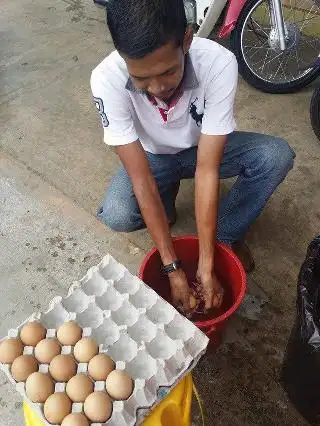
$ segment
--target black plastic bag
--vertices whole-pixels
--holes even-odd
[[[282,384],[294,406],[309,423],[315,425],[320,425],[320,235],[309,245],[306,258],[299,275],[297,294],[297,311],[296,320],[287,347],[284,359],[282,373]]]

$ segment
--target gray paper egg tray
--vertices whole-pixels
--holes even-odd
[[[9,330],[8,337],[18,337],[23,324],[33,320],[38,320],[47,328],[47,337],[55,337],[57,329],[66,321],[75,320],[83,329],[83,336],[92,336],[99,345],[99,352],[108,354],[116,363],[116,368],[125,370],[134,380],[134,392],[127,401],[114,401],[112,416],[104,425],[111,426],[128,426],[139,425],[150,412],[170,391],[180,380],[194,368],[206,350],[208,339],[195,325],[184,317],[150,288],[109,255],[102,259],[99,265],[91,268],[82,280],[76,282],[70,287],[67,297],[55,297],[46,312],[34,314],[16,329]],[[28,400],[25,391],[25,383],[16,383],[11,375],[10,365],[0,365],[18,391],[29,403],[32,408],[39,416],[45,425],[50,425],[43,417],[43,404],[35,404]],[[87,373],[88,364],[78,363],[78,373]],[[72,412],[83,412],[83,404],[75,403],[72,407]],[[73,347],[63,345],[62,354],[73,354]],[[55,392],[65,391],[66,383],[56,383]],[[105,390],[105,382],[95,382],[95,390]],[[24,347],[24,354],[34,354],[34,347]],[[41,363],[38,371],[47,372],[49,366]],[[91,426],[102,426],[93,422]]]

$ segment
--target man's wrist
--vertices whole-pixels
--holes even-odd
[[[204,273],[207,272],[207,273],[211,273],[214,268],[214,259],[212,255],[210,256],[201,256],[199,257],[198,268],[200,270]]]
[[[159,252],[160,252],[161,260],[163,265],[168,265],[178,260],[178,258],[174,250],[173,245],[168,247],[162,248],[158,248]]]
[[[197,274],[203,281],[207,281],[211,279],[214,269],[214,261],[213,257],[207,257],[209,258],[199,259]]]

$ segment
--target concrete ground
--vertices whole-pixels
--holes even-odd
[[[103,144],[100,120],[91,100],[89,81],[91,69],[113,48],[105,24],[104,11],[88,0],[59,0],[53,3],[48,0],[28,0],[21,2],[14,0],[2,4],[0,17],[1,49],[0,122],[1,128],[0,175],[0,283],[1,287],[0,336],[35,310],[44,309],[53,295],[64,294],[72,281],[79,278],[108,251],[132,271],[136,270],[145,253],[152,245],[146,230],[128,235],[118,235],[108,230],[95,219],[95,211],[102,198],[104,189],[117,166],[117,158]],[[287,139],[297,153],[295,168],[273,197],[248,236],[248,241],[254,253],[257,267],[249,279],[248,296],[238,315],[232,320],[224,343],[217,353],[207,355],[195,371],[195,382],[204,401],[207,425],[301,425],[305,424],[287,400],[279,383],[279,374],[283,353],[294,316],[297,275],[309,242],[320,230],[320,180],[319,176],[320,146],[311,129],[308,110],[312,87],[295,95],[275,96],[260,93],[241,82],[237,98],[236,111],[239,128],[276,134]],[[23,424],[20,398],[2,374],[0,380],[1,425],[15,426]],[[173,230],[174,235],[195,232],[191,182],[184,182],[178,200],[179,221]],[[200,424],[196,407],[193,422]]]

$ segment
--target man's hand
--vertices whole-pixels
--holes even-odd
[[[180,269],[176,271],[169,274],[169,278],[170,282],[172,299],[173,305],[177,307],[178,309],[182,310],[185,315],[189,314],[191,310],[190,305],[190,288],[188,284],[187,278],[183,270]]]
[[[214,273],[204,274],[198,271],[197,276],[197,280],[200,286],[202,291],[205,304],[205,311],[209,310],[212,308],[219,308],[221,305],[223,300],[224,292],[223,288]]]

